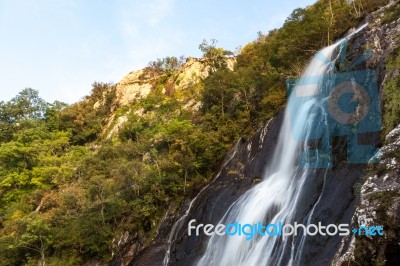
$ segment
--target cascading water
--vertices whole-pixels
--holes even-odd
[[[320,85],[329,81],[324,78],[334,71],[334,54],[341,55],[337,51],[343,41],[359,31],[367,25],[365,25],[344,39],[320,51],[312,60],[290,95],[288,105],[292,110],[286,110],[283,124],[273,159],[266,168],[263,181],[248,191],[230,206],[220,223],[225,225],[235,222],[239,224],[256,224],[260,221],[264,224],[276,224],[281,221],[284,225],[299,222],[306,225],[310,224],[315,208],[318,204],[320,195],[312,196],[308,194],[312,185],[316,169],[311,167],[300,167],[298,162],[300,151],[306,151],[308,146],[298,139],[307,139],[306,135],[315,135],[317,131],[321,135],[313,137],[324,137],[323,135],[329,134],[329,126],[326,122],[326,116],[320,102],[328,100],[319,96],[317,91]],[[306,237],[301,234],[297,236],[277,237],[267,235],[263,236],[256,236],[250,240],[246,240],[246,236],[223,236],[213,235],[208,242],[207,249],[196,265],[236,266],[241,265],[245,266],[258,265],[300,265],[302,258]],[[311,158],[319,158],[303,152],[303,163],[307,164]],[[313,77],[315,85],[304,85],[304,80]],[[299,95],[312,97],[303,97],[303,101],[298,99]],[[290,117],[293,113],[296,117]],[[292,135],[296,132],[297,137]]]

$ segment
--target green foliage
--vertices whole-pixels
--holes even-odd
[[[43,118],[47,105],[38,95],[38,91],[28,88],[21,91],[17,96],[12,99],[7,103],[2,105],[2,118],[8,120],[6,121],[12,122],[26,119],[39,120]]]
[[[380,238],[372,239],[365,236],[361,237],[355,242],[354,263],[361,265],[396,265],[398,261],[398,256],[399,248],[396,240],[399,238],[400,227],[394,217],[388,214],[388,210],[393,209],[394,201],[400,197],[399,189],[395,190],[371,193],[368,197],[369,202],[373,202],[372,206],[377,206],[376,211],[376,223],[380,225],[384,228],[385,239]]]
[[[0,142],[5,142],[10,140],[13,136],[14,132],[31,126],[34,121],[39,121],[45,118],[45,111],[48,107],[48,103],[45,103],[38,95],[38,91],[28,88],[23,90],[15,97],[8,102],[0,102]]]
[[[383,16],[381,21],[386,24],[396,20],[400,18],[400,3],[398,2],[394,4],[386,11],[384,16]]]
[[[225,132],[250,133],[262,123],[277,114],[286,101],[286,86],[285,82],[288,78],[300,76],[304,67],[315,52],[334,41],[341,36],[349,29],[356,26],[366,12],[360,7],[355,11],[353,5],[344,0],[320,0],[315,4],[303,9],[297,9],[290,15],[281,29],[271,31],[268,35],[259,34],[259,39],[245,46],[237,57],[236,69],[231,71],[220,65],[214,68],[211,74],[204,81],[204,88],[202,94],[202,110],[211,127]],[[200,47],[206,58],[217,58],[222,61],[224,55],[223,50],[215,47],[215,40],[210,44],[203,42]],[[227,126],[230,120],[236,121],[233,125]]]
[[[183,56],[178,59],[178,58],[173,56],[171,57],[170,58],[169,56],[162,59],[158,59],[155,61],[151,61],[148,66],[150,68],[157,72],[161,72],[170,71],[176,70],[183,62],[184,61],[184,57]]]
[[[217,41],[216,39],[211,39],[209,44],[205,38],[202,43],[199,45],[199,49],[203,52],[203,57],[208,60],[210,68],[210,72],[212,72],[218,69],[225,68],[227,67],[226,58],[227,56],[231,56],[234,54],[233,53],[225,49],[216,47]]]
[[[59,102],[47,103],[40,98],[36,90],[26,89],[10,101],[0,103],[0,260],[3,265],[82,265],[92,259],[105,263],[110,261],[117,239],[127,230],[137,243],[148,244],[156,232],[159,222],[171,206],[179,206],[184,198],[193,196],[211,179],[226,153],[240,136],[249,136],[261,124],[278,113],[285,103],[285,80],[290,77],[299,76],[304,66],[315,51],[335,40],[350,28],[356,26],[366,13],[377,8],[382,1],[356,0],[350,4],[344,0],[320,0],[315,5],[294,11],[281,29],[275,30],[266,35],[260,34],[257,40],[245,46],[236,58],[237,63],[234,69],[227,68],[232,53],[216,46],[216,40],[204,41],[199,47],[210,70],[208,77],[184,91],[174,91],[173,81],[184,58],[169,57],[151,62],[140,78],[152,81],[153,88],[149,95],[129,106],[119,107],[115,98],[115,84],[94,83],[91,95],[71,106]],[[386,116],[385,121],[388,128],[397,121],[398,114],[396,90],[400,84],[388,82],[385,88],[385,101]],[[101,139],[111,115],[126,115],[127,119],[113,140]],[[393,57],[388,65],[389,70],[398,68],[398,57]],[[184,107],[188,102],[201,103],[200,110]]]
[[[400,84],[400,76],[398,70],[400,67],[400,49],[396,49],[393,53],[389,58],[386,65],[386,71],[391,77],[385,82],[383,90],[383,97],[384,107],[383,118],[384,130],[383,135],[387,135],[394,127],[400,123],[400,90],[399,92]]]
[[[12,202],[18,201],[22,195],[26,194],[35,189],[44,189],[52,187],[70,180],[73,176],[73,167],[75,159],[70,157],[74,154],[74,149],[70,149],[69,139],[70,134],[63,132],[50,132],[46,131],[45,127],[37,125],[35,128],[26,129],[15,134],[14,140],[0,145],[0,206],[0,210],[4,209]]]
[[[169,56],[164,58],[149,62],[148,66],[144,69],[144,73],[139,77],[139,79],[143,79],[154,78],[160,75],[165,74],[170,75],[173,71],[178,69],[184,62],[186,57],[182,56],[178,58],[174,56],[171,57]]]
[[[2,238],[0,234],[0,244],[3,248],[0,252],[0,256],[6,260],[2,260],[3,265],[14,265],[15,262],[23,264],[24,260],[22,259],[26,256],[40,256],[40,265],[45,265],[45,255],[53,240],[50,229],[43,219],[37,213],[33,213],[26,216],[18,217],[6,223],[4,227],[14,233],[14,235],[7,235]],[[20,254],[24,254],[24,256],[20,256]]]
[[[107,122],[106,118],[111,114],[115,98],[115,85],[95,82],[92,86],[92,95],[77,103],[63,109],[58,119],[59,123],[59,130],[72,131],[72,137],[71,139],[74,144],[81,145],[95,140],[100,135],[102,126],[104,126]]]
[[[361,13],[361,15],[367,13],[375,11],[378,8],[386,5],[391,1],[389,0],[357,0],[353,1],[354,10],[359,9]]]

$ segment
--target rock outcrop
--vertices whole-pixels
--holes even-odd
[[[200,103],[197,97],[199,90],[196,86],[203,79],[209,75],[210,66],[207,59],[201,58],[188,57],[185,62],[176,69],[172,71],[156,71],[150,67],[131,72],[115,85],[115,101],[113,104],[115,110],[121,110],[121,107],[127,107],[123,113],[119,112],[114,112],[109,118],[106,125],[103,130],[103,136],[109,139],[117,134],[127,120],[128,113],[134,113],[140,116],[143,111],[141,107],[136,108],[134,103],[149,96],[149,94],[157,87],[157,83],[163,86],[162,94],[170,95],[175,91],[175,96],[186,110],[196,111],[200,108]],[[225,58],[228,69],[233,70],[236,60],[233,56]],[[97,101],[95,108],[102,104]]]
[[[333,265],[400,265],[400,246],[399,242],[400,236],[400,167],[399,163],[400,155],[400,126],[398,126],[385,137],[384,144],[377,155],[381,157],[380,163],[376,166],[372,166],[365,178],[361,179],[359,185],[358,205],[351,221],[352,227],[367,226],[384,226],[384,237],[358,236],[352,235],[343,239],[334,260]],[[399,69],[387,70],[386,65],[388,58],[400,45],[400,17],[388,23],[383,23],[387,10],[400,4],[398,1],[392,1],[390,5],[383,8],[371,15],[373,23],[364,38],[368,45],[373,51],[373,57],[367,61],[368,67],[376,69],[378,73],[380,94],[382,111],[385,112],[384,103],[392,99],[385,99],[385,83],[399,77]],[[400,88],[397,89],[400,94]]]
[[[400,236],[400,164],[399,160],[400,142],[400,125],[386,136],[386,143],[380,150],[381,161],[371,172],[367,177],[365,183],[361,186],[360,197],[360,202],[352,218],[352,226],[356,228],[360,226],[382,226],[384,230],[384,237],[362,236],[358,236],[352,235],[343,239],[340,247],[335,259],[334,265],[351,265],[355,264],[364,265],[400,265],[400,246],[399,242]]]
[[[116,86],[116,94],[119,106],[124,106],[132,103],[139,98],[145,98],[151,91],[154,85],[154,83],[162,77],[166,77],[169,79],[166,83],[173,87],[176,90],[185,90],[198,83],[202,79],[208,76],[210,67],[207,63],[207,59],[188,57],[185,62],[181,65],[169,76],[165,73],[155,73],[147,68],[131,72],[122,79]],[[235,62],[235,58],[227,58],[226,61],[229,69],[233,69]]]

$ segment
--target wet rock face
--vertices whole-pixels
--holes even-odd
[[[343,239],[341,246],[336,256],[335,261],[335,265],[351,265],[355,264],[366,265],[400,265],[400,246],[399,242],[400,236],[400,164],[399,160],[400,156],[400,125],[387,135],[386,140],[386,144],[380,149],[381,159],[380,163],[372,169],[361,189],[360,193],[361,201],[356,210],[352,218],[352,225],[356,226],[364,225],[369,227],[379,225],[384,228],[384,237],[375,237],[367,236],[357,237],[353,236]]]
[[[277,141],[278,136],[283,117],[283,113],[269,121],[264,128],[260,129],[254,137],[248,141],[239,141],[238,145],[232,150],[230,156],[228,155],[226,163],[217,177],[205,191],[197,198],[192,207],[192,210],[183,223],[179,231],[176,232],[176,239],[171,248],[171,252],[170,265],[192,265],[202,254],[206,247],[208,238],[205,234],[188,236],[187,225],[190,220],[196,219],[196,224],[212,224],[216,225],[221,219],[233,202],[251,187],[260,181],[262,177],[265,165],[272,159],[274,145]]]
[[[379,164],[369,169],[369,173],[361,179],[358,190],[358,196],[360,199],[351,221],[352,226],[357,227],[362,225],[367,226],[372,226],[381,225],[384,229],[384,237],[350,236],[343,239],[334,259],[333,265],[400,265],[400,246],[399,242],[400,236],[400,151],[400,125],[386,136],[384,144],[380,150],[381,160]],[[378,76],[378,81],[380,92],[381,106],[383,111],[383,101],[391,99],[384,99],[383,94],[383,83],[398,76],[398,70],[390,71],[386,71],[385,67],[385,63],[392,52],[400,46],[400,17],[387,24],[380,25],[381,18],[384,16],[386,7],[374,14],[374,24],[367,32],[364,38],[360,43],[369,44],[373,51],[373,57],[367,61],[367,66],[376,69]],[[392,5],[400,3],[392,0]]]
[[[400,45],[399,34],[400,36],[400,18],[391,22],[388,24],[381,24],[382,16],[384,16],[387,7],[384,7],[367,17],[365,23],[369,23],[367,27],[362,33],[355,36],[349,41],[349,45],[347,51],[347,56],[349,63],[360,57],[368,50],[372,51],[372,56],[359,65],[350,70],[369,69],[376,70],[380,92],[382,92],[383,83],[386,77],[385,66],[385,61],[392,51]],[[382,93],[381,95],[380,94],[382,100]]]
[[[299,219],[301,223],[306,224],[306,215],[311,212],[311,206],[315,206],[310,223],[315,224],[321,223],[323,225],[336,224],[349,224],[356,205],[354,191],[354,187],[365,172],[365,165],[352,165],[345,163],[339,163],[331,169],[325,170],[320,169],[306,181],[311,184],[307,185],[307,190],[303,192],[303,220]],[[341,241],[341,237],[337,235],[333,236],[327,236],[317,235],[312,237],[307,237],[305,240],[303,253],[299,261],[299,265],[328,265],[330,264]]]

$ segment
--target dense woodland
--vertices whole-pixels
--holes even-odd
[[[350,28],[358,26],[365,15],[385,4],[388,0],[320,0],[315,4],[304,9],[296,9],[287,19],[282,28],[259,34],[258,39],[244,46],[235,57],[237,62],[233,71],[227,67],[226,60],[232,53],[216,46],[216,41],[199,44],[210,70],[209,76],[184,92],[164,91],[167,81],[182,63],[180,59],[169,57],[152,62],[146,69],[163,74],[154,82],[151,94],[129,106],[116,106],[115,85],[95,82],[91,94],[76,104],[68,105],[60,102],[48,103],[41,99],[37,90],[25,89],[8,102],[0,102],[0,265],[79,265],[92,260],[108,262],[116,251],[116,243],[123,232],[128,230],[143,247],[152,239],[162,218],[167,210],[176,211],[184,199],[192,197],[211,179],[227,152],[240,136],[249,136],[269,119],[280,111],[286,100],[285,80],[300,75],[304,67],[316,51],[343,36]],[[103,131],[111,114],[127,113],[130,108],[143,109],[141,114],[130,112],[126,123],[116,135],[107,139]],[[389,112],[385,126],[389,129],[398,123],[399,106],[388,103]],[[201,102],[200,110],[184,109],[178,98],[183,94]],[[400,64],[397,56],[390,65]]]

